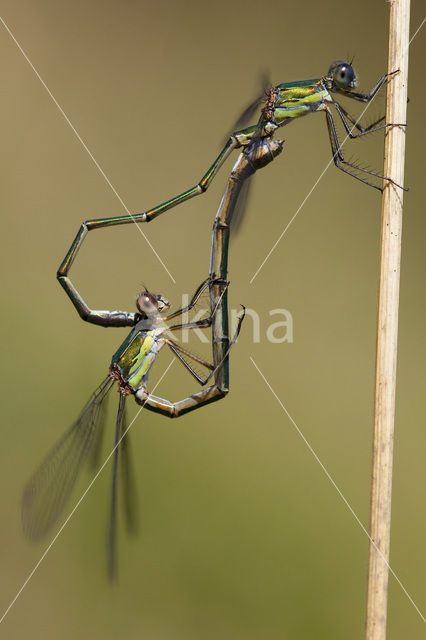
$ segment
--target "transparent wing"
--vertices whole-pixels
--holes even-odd
[[[113,460],[109,526],[107,540],[108,573],[111,581],[115,581],[117,577],[117,528],[118,506],[118,483],[121,477],[123,491],[124,513],[128,532],[133,534],[137,532],[137,521],[136,488],[134,472],[131,458],[129,434],[127,425],[126,406],[126,395],[120,395],[118,411],[116,420],[114,453]]]
[[[95,473],[100,466],[101,462],[103,462],[102,455],[104,445],[106,425],[106,416],[109,397],[104,397],[103,401],[98,406],[97,426],[94,433],[90,451],[88,458],[88,466],[90,473]]]
[[[260,95],[246,107],[234,124],[231,133],[242,129],[253,122],[256,113],[260,108],[265,100],[266,91],[271,87],[270,75],[264,70],[260,73],[259,82],[261,89]],[[253,177],[250,177],[244,182],[236,205],[235,206],[231,222],[231,230],[232,228],[231,240],[240,232],[244,219],[244,215],[250,199],[250,194],[253,183]]]
[[[257,111],[258,111],[265,99],[265,93],[271,85],[269,74],[264,69],[259,76],[259,84],[261,88],[259,95],[252,101],[251,101],[238,117],[230,131],[231,134],[244,128],[250,124],[255,124],[253,120]],[[224,142],[225,143],[229,136]]]
[[[247,209],[251,191],[253,184],[253,176],[251,176],[245,180],[241,188],[236,205],[235,205],[231,220],[231,243],[236,233],[239,233],[245,220],[245,213]]]
[[[170,342],[169,346],[177,358],[199,382],[207,376],[212,367],[209,361],[212,357],[211,348],[211,305],[209,288],[208,283],[193,305],[190,301],[191,308],[185,307],[184,312],[179,314],[173,321],[173,325],[170,326],[171,332],[167,335]],[[184,304],[189,301],[189,295],[181,300]],[[182,325],[188,325],[193,328],[178,328]]]
[[[135,472],[131,446],[130,433],[127,429],[127,418],[124,412],[121,428],[122,439],[120,447],[121,471],[121,481],[123,492],[123,503],[126,525],[127,529],[130,534],[137,534],[139,527],[139,519]]]
[[[114,383],[112,379],[107,377],[92,395],[78,419],[53,448],[39,468],[35,472],[24,490],[22,500],[22,519],[24,532],[27,537],[34,540],[38,540],[48,533],[59,517],[76,483],[79,473],[93,451],[93,447],[99,439],[99,434],[102,429],[102,404]]]
[[[117,494],[118,472],[119,452],[123,421],[125,410],[125,404],[126,396],[120,393],[118,413],[116,419],[115,440],[113,454],[113,464],[112,481],[110,505],[110,514],[107,540],[108,572],[110,580],[114,581],[117,576],[117,558],[116,547],[117,525]]]

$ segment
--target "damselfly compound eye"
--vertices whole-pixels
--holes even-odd
[[[158,310],[158,302],[156,296],[147,291],[145,291],[137,298],[136,305],[140,312],[148,315],[153,313]]]
[[[356,79],[355,72],[352,66],[348,63],[337,61],[332,64],[329,70],[329,75],[332,79],[337,88],[345,89],[352,88],[356,86]]]

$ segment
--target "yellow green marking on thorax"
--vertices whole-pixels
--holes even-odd
[[[306,115],[311,112],[322,108],[323,102],[327,99],[328,93],[323,84],[321,79],[315,79],[301,82],[287,83],[276,86],[278,93],[274,108],[274,118],[275,124],[279,126],[287,120]]]
[[[117,369],[125,382],[134,389],[139,388],[153,363],[160,347],[159,341],[155,335],[156,331],[142,331],[139,329],[134,329],[129,335],[114,355],[112,359],[111,366]]]

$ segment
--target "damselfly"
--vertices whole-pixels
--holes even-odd
[[[168,210],[189,199],[206,192],[216,174],[225,161],[235,149],[242,148],[250,155],[252,147],[257,145],[260,139],[265,144],[270,143],[277,129],[311,113],[325,112],[333,160],[337,168],[366,184],[383,192],[383,187],[370,181],[367,176],[381,180],[403,189],[390,178],[345,160],[337,134],[332,109],[335,109],[349,138],[354,139],[394,126],[407,126],[393,123],[379,124],[384,120],[384,116],[365,127],[337,101],[336,96],[340,96],[364,103],[370,103],[378,92],[397,71],[383,75],[368,93],[355,92],[358,82],[351,63],[340,61],[332,63],[326,75],[319,78],[285,83],[274,86],[267,90],[260,118],[256,124],[232,133],[216,159],[198,183],[182,193],[147,211],[123,216],[100,219],[88,222],[86,232],[92,228],[134,222],[149,222]],[[245,112],[239,123],[254,111],[250,106]],[[256,100],[252,106],[256,108],[260,100]]]
[[[93,394],[77,420],[60,440],[31,478],[24,491],[22,515],[25,534],[32,539],[40,539],[51,530],[63,510],[81,471],[87,462],[96,459],[103,429],[102,410],[105,399],[117,381],[119,392],[119,404],[116,422],[108,547],[109,576],[114,579],[116,572],[115,546],[117,505],[117,476],[120,442],[126,468],[129,468],[129,447],[124,418],[125,400],[130,394],[143,407],[170,417],[177,417],[226,396],[229,389],[229,353],[239,334],[244,315],[244,308],[233,337],[229,341],[227,297],[228,285],[227,276],[230,221],[243,184],[256,170],[269,163],[281,150],[281,141],[259,142],[249,151],[241,154],[229,178],[214,224],[209,277],[200,284],[188,305],[164,317],[160,315],[170,307],[168,301],[160,294],[155,295],[144,289],[136,300],[137,312],[94,310],[89,307],[72,283],[68,275],[73,262],[88,230],[99,228],[96,220],[84,223],[58,271],[58,279],[82,318],[86,321],[106,327],[133,327],[131,332],[113,356],[107,377]],[[160,351],[164,346],[168,347],[200,385],[204,387],[212,377],[213,384],[175,403],[149,393],[147,387],[149,373]],[[212,362],[199,357],[178,343],[173,337],[175,331],[185,329],[200,329],[212,327]],[[207,316],[193,321],[170,324],[170,321],[193,309],[205,291],[209,293],[209,311]],[[130,500],[126,499],[126,510],[130,530],[133,523]],[[127,495],[131,494],[131,475],[127,474]],[[201,376],[196,370],[197,366],[203,368],[207,375]]]
[[[137,313],[101,311],[98,316],[104,326],[133,326],[133,329],[113,356],[107,376],[92,395],[77,420],[54,448],[32,478],[24,491],[23,504],[23,518],[24,530],[28,537],[35,539],[41,538],[54,525],[68,498],[82,468],[97,448],[103,428],[103,418],[102,406],[109,392],[117,381],[119,394],[119,405],[116,423],[109,539],[109,571],[112,578],[115,573],[115,550],[117,474],[120,439],[126,436],[123,418],[126,398],[132,394],[137,403],[148,409],[173,417],[181,415],[224,396],[225,392],[215,384],[177,402],[172,402],[149,393],[147,389],[148,376],[159,352],[166,345],[200,385],[204,386],[212,378],[227,356],[239,333],[244,314],[241,315],[235,335],[227,347],[222,360],[217,366],[191,352],[176,341],[174,334],[177,330],[206,328],[211,326],[220,301],[209,316],[190,322],[167,324],[172,320],[190,311],[197,303],[201,296],[213,284],[208,277],[197,289],[189,304],[163,318],[161,314],[171,306],[161,294],[155,295],[146,290],[141,292],[136,301]],[[196,368],[203,368],[207,374],[202,378]]]

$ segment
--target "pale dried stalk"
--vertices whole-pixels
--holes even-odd
[[[370,537],[366,622],[366,640],[386,640],[387,605],[391,510],[393,445],[397,352],[397,345],[403,191],[389,183],[384,189],[382,207],[381,249],[377,337],[374,428],[370,524]],[[400,70],[388,84],[386,122],[405,123],[406,119],[410,0],[390,0],[390,25],[388,71]],[[385,159],[384,174],[399,184],[404,184],[405,127],[392,127],[387,133],[385,145]]]

